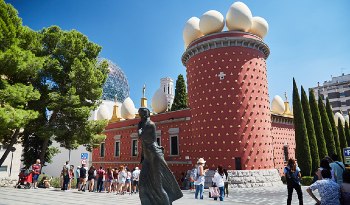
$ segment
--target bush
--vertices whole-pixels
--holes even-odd
[[[313,178],[312,176],[304,176],[303,178],[302,176],[301,184],[304,186],[310,186],[312,184]]]

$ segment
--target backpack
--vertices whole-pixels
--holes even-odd
[[[80,178],[84,178],[86,175],[86,169],[82,167],[80,169]]]
[[[287,172],[286,175],[287,185],[288,183],[299,184],[299,180],[295,174],[297,172],[293,173],[292,173],[290,169],[287,167],[286,168]]]
[[[197,181],[198,179],[198,172],[197,168],[195,168],[191,170],[190,175],[190,179],[194,180],[192,181]]]

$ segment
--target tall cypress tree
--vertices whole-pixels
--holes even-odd
[[[350,132],[349,127],[347,121],[345,121],[345,128],[344,126],[345,133],[347,144],[348,145],[350,145]]]
[[[186,87],[183,75],[181,74],[180,74],[177,79],[176,82],[175,95],[171,110],[173,111],[187,108],[187,96]]]
[[[298,163],[298,164],[305,176],[310,176],[312,167],[312,163],[311,159],[309,143],[308,135],[305,122],[304,115],[300,99],[297,86],[294,77],[293,79],[293,102],[294,124],[295,131],[296,145],[296,156]]]
[[[328,117],[325,107],[325,106],[321,98],[319,97],[318,101],[318,105],[320,113],[323,129],[323,133],[325,138],[327,150],[329,155],[336,153],[337,153],[333,136],[332,128],[330,123]]]
[[[342,151],[340,150],[340,146],[338,130],[336,126],[334,118],[334,114],[331,107],[328,97],[326,99],[326,109],[329,120],[332,128],[333,136],[335,144],[336,149],[336,153],[342,160]]]
[[[308,99],[305,91],[302,85],[301,88],[301,102],[304,115],[304,119],[305,119],[308,136],[312,163],[312,170],[317,170],[320,164],[319,154],[318,149],[315,131],[314,129],[314,125],[313,121],[310,107]]]
[[[339,137],[340,145],[341,155],[339,156],[341,160],[342,158],[343,149],[347,147],[348,145],[345,134],[343,125],[339,117],[338,120],[338,129]]]
[[[309,97],[310,109],[311,109],[314,126],[315,133],[317,141],[318,151],[319,155],[319,159],[323,159],[324,157],[328,155],[326,144],[323,132],[323,128],[320,114],[316,99],[314,93],[312,89],[310,89],[309,93]]]

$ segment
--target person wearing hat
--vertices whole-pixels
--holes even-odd
[[[200,199],[203,199],[204,186],[205,180],[205,175],[208,170],[209,169],[204,169],[204,166],[206,162],[203,158],[199,158],[197,162],[197,174],[198,176],[194,183],[196,187],[195,198],[196,199],[198,199],[198,193],[200,197]]]

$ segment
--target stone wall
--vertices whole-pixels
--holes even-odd
[[[229,177],[229,181],[231,188],[244,188],[257,187],[278,186],[282,185],[282,183],[281,178],[277,169],[272,169],[270,170],[229,170],[228,173]]]
[[[12,178],[0,178],[0,187],[12,187],[10,186],[14,187],[17,182],[17,180]]]
[[[245,188],[266,187],[279,186],[283,185],[281,178],[277,169],[271,169],[269,170],[228,170],[228,174],[229,186],[231,188]],[[215,170],[210,170],[206,173],[205,178],[205,188],[212,186],[212,179],[215,173]],[[190,175],[190,170],[188,170],[187,173],[187,179],[189,179]],[[189,183],[188,181],[187,188],[189,188]]]

